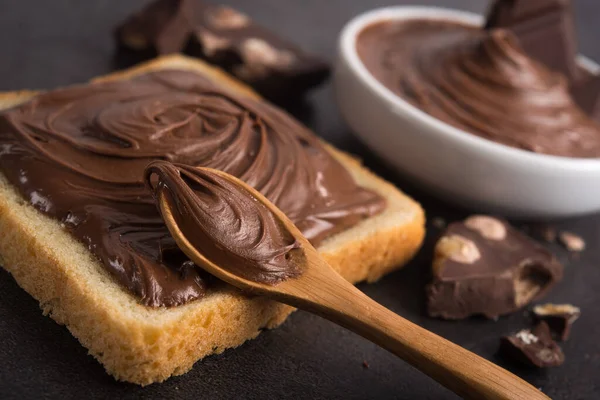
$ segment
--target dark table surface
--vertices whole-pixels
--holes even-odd
[[[0,268],[0,398],[194,398],[322,398],[443,399],[456,397],[394,356],[357,336],[320,318],[301,311],[296,312],[278,329],[266,332],[237,349],[201,360],[188,374],[144,388],[114,381],[65,328],[42,316],[36,301],[20,289],[8,273]],[[567,359],[563,366],[547,370],[529,370],[505,362],[496,355],[499,336],[530,326],[528,316],[521,312],[493,321],[477,318],[456,322],[441,321],[426,317],[423,287],[427,281],[432,247],[437,231],[429,224],[428,237],[422,251],[407,267],[386,277],[376,284],[359,286],[371,297],[403,316],[513,371],[555,399],[600,399],[600,314],[596,308],[600,306],[600,215],[556,222],[560,227],[582,234],[589,248],[575,261],[558,245],[550,246],[567,266],[564,280],[546,299],[556,302],[568,302],[582,307],[582,317],[575,324],[571,339],[562,345]],[[107,0],[85,1],[61,0],[1,0],[0,5],[0,90],[49,88],[83,81],[116,69],[111,31],[114,25],[143,4],[144,0]],[[225,2],[240,8],[256,19],[307,48],[329,59],[333,58],[337,35],[345,22],[357,14],[375,7],[409,2],[388,0],[230,0]],[[307,124],[332,143],[364,158],[366,165],[396,184],[423,203],[429,217],[440,216],[450,220],[461,218],[473,211],[450,206],[416,189],[386,168],[355,139],[341,120],[334,104],[330,84],[310,95],[305,106],[292,110]],[[600,61],[599,28],[600,4],[597,0],[575,0],[581,50]],[[482,12],[487,2],[480,0],[432,0],[419,2]]]

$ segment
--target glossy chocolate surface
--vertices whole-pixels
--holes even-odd
[[[215,84],[205,77],[191,72],[171,70],[150,73],[128,80],[77,86],[45,93],[24,104],[0,114],[0,170],[28,201],[39,210],[61,221],[69,232],[86,245],[116,279],[149,306],[174,306],[202,297],[207,288],[201,273],[176,246],[154,204],[151,192],[144,185],[144,169],[153,160],[166,160],[188,165],[213,167],[235,175],[261,192],[282,210],[316,246],[329,235],[343,230],[384,209],[386,201],[378,195],[357,185],[346,169],[327,152],[317,137],[287,114],[265,102],[238,95]]]

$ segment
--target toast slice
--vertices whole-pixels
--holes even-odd
[[[142,305],[116,282],[84,246],[61,227],[59,222],[34,209],[0,172],[0,264],[13,275],[18,284],[39,301],[44,314],[63,324],[116,379],[144,385],[165,380],[171,376],[185,373],[201,358],[241,344],[257,336],[262,329],[277,327],[292,312],[294,308],[263,298],[246,296],[224,283],[212,285],[206,297],[174,308],[153,308]],[[385,181],[365,169],[352,157],[326,145],[328,150],[349,170],[357,183],[378,193],[387,200],[388,206],[383,212],[323,241],[318,249],[329,263],[349,281],[375,281],[385,274],[401,266],[414,255],[424,238],[424,214],[419,204]],[[184,69],[203,74],[241,94],[258,97],[252,90],[220,71],[200,61],[182,56],[166,56],[124,71],[98,78],[94,81],[125,79],[147,72],[164,69]],[[0,111],[29,100],[37,92],[23,91],[0,94]]]

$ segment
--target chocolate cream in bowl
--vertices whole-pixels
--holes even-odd
[[[514,35],[504,30],[484,31],[478,27],[442,20],[413,19],[402,21],[385,21],[368,26],[357,38],[357,52],[364,65],[376,79],[394,93],[429,115],[472,134],[509,146],[538,153],[568,157],[587,158],[600,158],[600,126],[582,111],[571,98],[566,79],[560,74],[551,71],[525,54]]]

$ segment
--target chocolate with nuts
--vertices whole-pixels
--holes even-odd
[[[150,51],[159,54],[184,52],[202,59],[223,69],[252,86],[263,95],[272,99],[283,100],[296,97],[309,89],[322,83],[329,76],[329,67],[325,62],[307,53],[268,30],[256,24],[247,16],[229,7],[209,4],[199,0],[157,0],[129,18],[117,29],[117,39],[122,46],[139,51]]]
[[[536,319],[540,321],[545,321],[548,325],[550,329],[560,340],[564,341],[568,339],[572,325],[579,317],[581,312],[579,308],[569,304],[556,304],[549,303],[545,304],[537,305],[533,308],[533,313]]]
[[[514,228],[504,221],[490,216],[474,215],[463,221],[450,224],[436,245],[433,264],[433,281],[427,286],[428,312],[430,316],[451,319],[461,319],[473,315],[481,314],[489,318],[493,318],[516,311],[530,302],[543,296],[562,276],[563,268],[554,256],[542,246]]]
[[[500,354],[506,357],[526,365],[542,368],[562,365],[564,361],[565,357],[560,347],[551,337],[550,329],[545,322],[540,322],[533,330],[524,329],[510,336],[503,337],[501,341]]]

